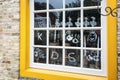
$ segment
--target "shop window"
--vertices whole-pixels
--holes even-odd
[[[24,13],[26,13],[23,18],[25,21],[23,26],[26,26],[24,33],[20,34],[25,36],[24,37],[25,42],[22,40],[25,43],[20,45],[26,45],[26,47],[24,46],[26,51],[26,52],[22,50],[21,55],[22,53],[21,59],[23,59],[26,61],[21,60],[21,74],[25,72],[24,70],[29,67],[28,71],[29,73],[29,69],[34,71],[25,75],[23,74],[23,76],[42,78],[46,79],[47,80],[51,80],[54,75],[58,78],[62,76],[63,80],[69,79],[72,80],[89,80],[93,79],[91,78],[92,76],[94,80],[98,79],[101,80],[106,80],[110,77],[108,76],[109,68],[109,54],[113,54],[109,52],[108,45],[111,44],[109,40],[109,32],[110,22],[109,20],[113,19],[115,25],[115,18],[109,18],[109,16],[103,16],[99,13],[105,13],[105,9],[107,1],[103,0],[99,5],[93,0],[30,0],[29,3],[26,1],[22,1],[25,2],[25,9]],[[50,71],[52,75],[50,76],[50,75],[49,71]],[[79,76],[78,75],[82,77],[76,77],[74,76]],[[55,74],[56,71],[59,74]],[[83,76],[87,76],[84,79]],[[22,22],[21,20],[21,26],[22,24],[23,20]],[[113,53],[114,53],[116,51],[115,49]],[[24,56],[22,52],[26,53],[24,54]],[[71,76],[66,76],[70,74]],[[83,74],[88,74],[86,75],[81,75]],[[95,76],[99,76],[100,77],[95,77]],[[65,73],[66,75],[65,77],[64,75]],[[46,76],[50,78],[44,77]],[[116,65],[115,62],[114,65]],[[31,74],[34,73],[34,75]],[[41,75],[44,75],[43,77]],[[22,13],[21,14],[23,17]],[[43,70],[42,72],[40,71]],[[33,72],[36,71],[38,72]],[[21,38],[22,39],[22,35]]]

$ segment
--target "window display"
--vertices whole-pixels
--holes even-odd
[[[31,32],[30,36],[31,38],[31,59],[30,66],[34,68],[40,68],[52,70],[64,71],[78,73],[82,73],[89,74],[92,72],[93,75],[97,75],[101,70],[101,74],[102,76],[102,71],[104,68],[104,64],[105,56],[102,54],[106,54],[103,48],[103,44],[102,43],[106,40],[103,38],[104,34],[103,33],[106,26],[103,24],[105,19],[98,13],[98,7],[97,2],[95,2],[91,0],[33,0],[34,2],[34,8],[31,7],[31,15],[32,13],[31,17],[31,28],[30,26]],[[99,11],[101,11],[101,7],[99,7]]]

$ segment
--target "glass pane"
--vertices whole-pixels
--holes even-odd
[[[49,64],[51,64],[62,65],[62,58],[63,60],[62,53],[62,49],[60,49],[50,48],[49,51]]]
[[[49,45],[52,46],[62,46],[62,39],[63,41],[62,37],[63,39],[62,35],[62,33],[63,35],[62,30],[50,30],[49,33]]]
[[[80,25],[80,10],[76,10],[78,11],[66,11],[65,13],[66,17],[65,19],[66,23],[65,21],[66,24],[66,27],[80,27],[81,23]]]
[[[61,0],[49,0],[49,9],[58,9],[63,8],[63,1]]]
[[[84,0],[84,6],[100,6],[100,2],[98,3],[99,0]],[[102,0],[100,0],[100,1],[101,1]]]
[[[45,10],[47,6],[46,0],[34,0],[34,10]]]
[[[81,0],[65,0],[65,7],[67,8],[71,8],[80,7],[81,5],[80,6],[81,2],[80,4]]]
[[[47,18],[46,13],[38,13],[34,14],[35,19],[34,17],[34,27],[37,28],[42,28],[47,27]]]
[[[65,36],[65,45],[67,46],[71,46],[72,48],[72,46],[76,47],[80,47],[81,43],[80,41],[82,40],[80,40],[81,38],[80,30],[66,30],[65,33],[66,33]]]
[[[86,68],[97,69],[101,69],[101,51],[89,50],[84,50],[83,61],[83,66]]]
[[[34,62],[39,63],[46,63],[46,49],[45,48],[41,48],[35,47],[34,50]]]
[[[90,10],[84,10],[84,27],[100,27],[101,25],[101,16],[98,12],[99,9],[94,9]]]
[[[83,38],[84,44],[83,42],[84,47],[89,47],[100,48],[101,46],[101,31],[99,30],[84,30],[84,34]]]
[[[46,31],[45,30],[41,31],[43,30],[35,30],[34,33],[34,44],[37,45],[46,45],[47,38],[46,37]]]
[[[65,52],[65,65],[68,66],[73,66],[80,67],[80,50],[68,49],[66,49]]]
[[[63,13],[61,12],[50,12],[49,14],[50,20],[49,18],[50,22],[49,20],[49,26],[51,27],[58,28],[63,26],[63,21],[62,23],[63,19]]]

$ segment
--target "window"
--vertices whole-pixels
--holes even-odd
[[[107,24],[110,22],[109,20],[113,19],[115,23],[115,17],[114,19],[112,18],[108,19],[109,17],[104,16],[100,15],[98,11],[102,12],[100,13],[105,13],[105,9],[107,1],[103,0],[99,6],[99,9],[97,6],[99,5],[93,0],[41,0],[30,0],[30,5],[27,1],[23,1],[21,2],[25,2],[24,7],[25,7],[24,12],[25,10],[26,15],[23,16],[21,12],[22,17],[26,18],[27,15],[27,19],[26,19],[21,20],[21,26],[23,21],[24,20],[25,21],[23,25],[25,30],[21,35],[21,39],[25,39],[21,41],[22,50],[24,46],[25,51],[21,50],[21,58],[24,60],[21,60],[21,75],[25,76],[24,71],[25,73],[24,69],[26,72],[30,72],[32,73],[27,73],[26,76],[33,77],[37,77],[42,78],[42,76],[36,76],[39,74],[50,75],[49,71],[51,71],[51,74],[56,75],[56,77],[62,77],[59,74],[66,74],[63,78],[72,80],[72,79],[76,80],[83,79],[105,79],[109,78],[108,74],[113,74],[111,73],[107,73],[114,70],[116,72],[115,67],[108,67],[111,60],[109,56],[111,56],[113,52],[109,53],[110,49],[108,46],[110,44],[109,37],[110,34],[109,31],[111,28],[111,26]],[[92,76],[93,78],[83,75],[81,74],[88,74]],[[115,49],[110,48],[112,49],[114,54],[115,50]],[[100,77],[94,77],[94,75],[98,76],[102,76]],[[31,74],[35,72],[34,76]],[[76,76],[80,75],[79,76],[81,77],[74,77]],[[44,75],[43,78],[47,79]],[[22,44],[23,41],[26,44]],[[113,57],[116,58],[115,54]],[[115,44],[110,43],[115,46]],[[114,62],[112,64],[116,65]],[[67,74],[72,76],[67,76]],[[58,74],[54,74],[57,72]],[[109,69],[114,68],[111,70]],[[22,54],[25,53],[24,55]]]
[[[87,0],[81,1],[83,0],[31,0],[31,8],[30,6],[31,14],[31,27],[30,25],[31,31],[30,38],[31,46],[30,50],[31,59],[30,66],[34,68],[39,68],[64,71],[89,74],[100,75],[106,75],[106,50],[105,52],[106,44],[106,25],[104,22],[106,21],[106,17],[101,16],[98,12],[98,7],[96,7],[98,4],[91,0],[88,2]],[[99,9],[101,12],[104,7],[100,8]],[[103,4],[101,6],[105,5],[104,1]]]

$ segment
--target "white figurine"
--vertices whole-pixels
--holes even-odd
[[[90,21],[90,25],[93,27],[95,27],[97,24],[96,20],[95,22],[95,17],[91,17],[92,19],[92,21]]]
[[[78,28],[79,27],[81,26],[80,19],[80,18],[77,18],[77,22],[75,22],[75,24]]]
[[[85,17],[84,26],[87,27],[89,27],[87,26],[91,24],[88,22],[88,18],[86,17]]]
[[[73,23],[71,22],[72,20],[69,16],[68,20],[69,20],[66,24],[66,26],[70,27],[73,26]]]

